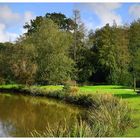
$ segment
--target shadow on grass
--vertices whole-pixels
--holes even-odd
[[[114,94],[114,96],[122,98],[137,98],[135,97],[140,98],[140,95],[136,94]]]

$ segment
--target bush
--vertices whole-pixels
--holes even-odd
[[[63,91],[66,93],[69,93],[70,91],[70,85],[69,84],[65,84],[62,90]]]
[[[76,86],[77,84],[75,80],[68,80],[64,83],[67,85],[72,86]]]
[[[6,83],[4,78],[1,78],[0,76],[0,84],[2,85]]]
[[[73,86],[71,87],[70,88],[70,93],[74,94],[78,93],[79,89],[77,86]]]
[[[67,94],[74,94],[78,93],[79,89],[77,86],[70,86],[69,84],[65,84],[62,91],[63,91]]]

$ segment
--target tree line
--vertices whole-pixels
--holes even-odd
[[[135,87],[139,82],[140,78],[140,19],[134,21],[129,25],[118,26],[115,22],[112,26],[108,24],[100,28],[95,30],[91,30],[87,33],[84,25],[80,17],[80,12],[77,10],[73,10],[73,18],[66,17],[66,15],[59,13],[48,13],[44,16],[39,16],[24,25],[24,28],[28,31],[17,39],[15,43],[8,42],[4,43],[0,43],[0,83],[3,84],[11,83],[30,84],[28,85],[37,84],[63,84],[67,82],[87,83],[108,84],[132,85]]]

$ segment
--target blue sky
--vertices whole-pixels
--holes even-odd
[[[121,25],[126,23],[130,23],[135,19],[139,18],[140,16],[140,3],[0,3],[0,42],[10,41],[14,41],[17,37],[25,32],[26,32],[23,28],[24,24],[37,16],[45,15],[48,12],[59,12],[64,13],[67,17],[71,17],[72,19],[74,9],[79,9],[81,13],[81,18],[85,25],[88,30],[91,29],[96,30],[94,29],[99,28],[108,23],[112,24],[114,19],[118,25]]]

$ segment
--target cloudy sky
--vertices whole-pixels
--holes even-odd
[[[112,24],[114,19],[115,20],[117,24],[121,25],[126,23],[130,23],[135,19],[139,18],[140,16],[140,3],[0,3],[0,42],[13,41],[20,35],[26,31],[23,28],[23,24],[24,26],[25,22],[29,22],[30,20],[35,18],[36,16],[45,15],[45,13],[50,12],[59,12],[64,13],[67,17],[72,17],[73,9],[79,9],[81,12],[81,16],[82,20],[85,24],[88,29],[92,29],[95,30],[95,29],[104,25],[108,23]]]

